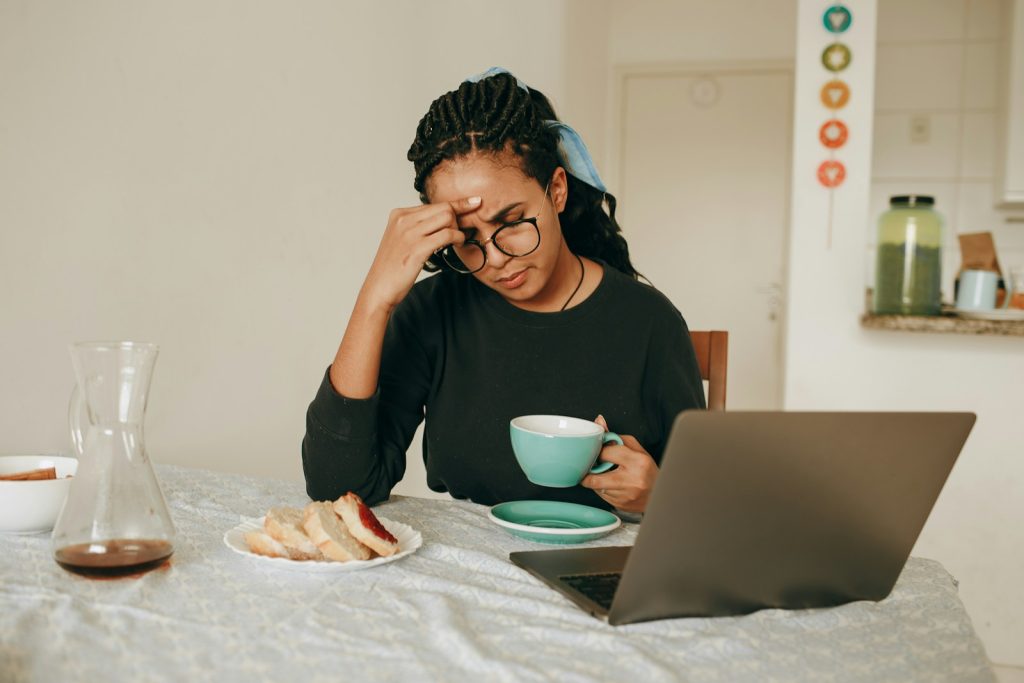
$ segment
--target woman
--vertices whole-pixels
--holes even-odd
[[[426,418],[423,453],[429,487],[483,504],[522,499],[554,499],[638,513],[645,509],[672,420],[681,410],[704,407],[703,387],[685,322],[670,302],[653,288],[639,282],[614,216],[615,198],[607,195],[578,136],[557,119],[547,99],[502,70],[494,69],[437,99],[421,121],[409,153],[422,206],[392,210],[377,254],[361,289],[336,356],[308,410],[302,457],[308,493],[315,500],[333,499],[352,489],[372,504],[385,500],[404,473],[406,450],[420,421]],[[624,445],[606,445],[601,457],[619,466],[608,473],[589,476],[571,489],[542,488],[529,482],[516,463],[509,440],[509,419],[523,414],[561,414],[594,419],[623,436]],[[420,268],[441,272],[416,283]]]

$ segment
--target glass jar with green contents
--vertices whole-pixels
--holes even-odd
[[[877,314],[922,315],[939,315],[941,306],[941,256],[942,222],[939,214],[933,210],[934,198],[930,196],[906,195],[890,197],[890,209],[879,218],[875,283],[873,295],[873,312]]]

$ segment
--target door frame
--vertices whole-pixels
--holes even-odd
[[[611,115],[608,122],[609,156],[609,187],[624,188],[627,103],[625,96],[629,79],[641,77],[690,77],[727,75],[755,75],[784,74],[790,77],[795,98],[795,62],[791,60],[753,60],[699,61],[695,60],[625,64],[612,66],[609,100]],[[792,230],[793,146],[796,103],[791,99],[787,117],[790,123],[785,133],[787,156],[784,163],[788,172],[783,208],[782,263],[780,300],[778,361],[780,370],[779,404],[785,407],[786,393],[786,352],[788,344],[788,310],[787,306],[790,275],[790,247]]]

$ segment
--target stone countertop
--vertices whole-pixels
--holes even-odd
[[[870,329],[909,332],[948,333],[977,335],[1024,336],[1024,321],[992,321],[961,318],[952,313],[934,316],[877,315],[866,313],[861,316],[861,326]]]

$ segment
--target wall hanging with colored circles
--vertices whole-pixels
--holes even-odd
[[[839,36],[849,30],[853,22],[852,12],[841,3],[829,3],[822,16],[822,25],[830,39],[821,52],[820,63],[829,75],[829,79],[822,85],[819,95],[820,102],[828,111],[827,118],[821,122],[817,132],[819,142],[827,153],[827,158],[819,163],[815,172],[817,181],[829,191],[829,212],[826,242],[828,249],[832,245],[834,198],[835,189],[843,184],[847,176],[846,164],[836,157],[836,152],[845,145],[850,135],[849,127],[836,114],[850,101],[851,93],[849,85],[838,77],[839,73],[847,69],[853,60],[852,50],[839,40]]]

